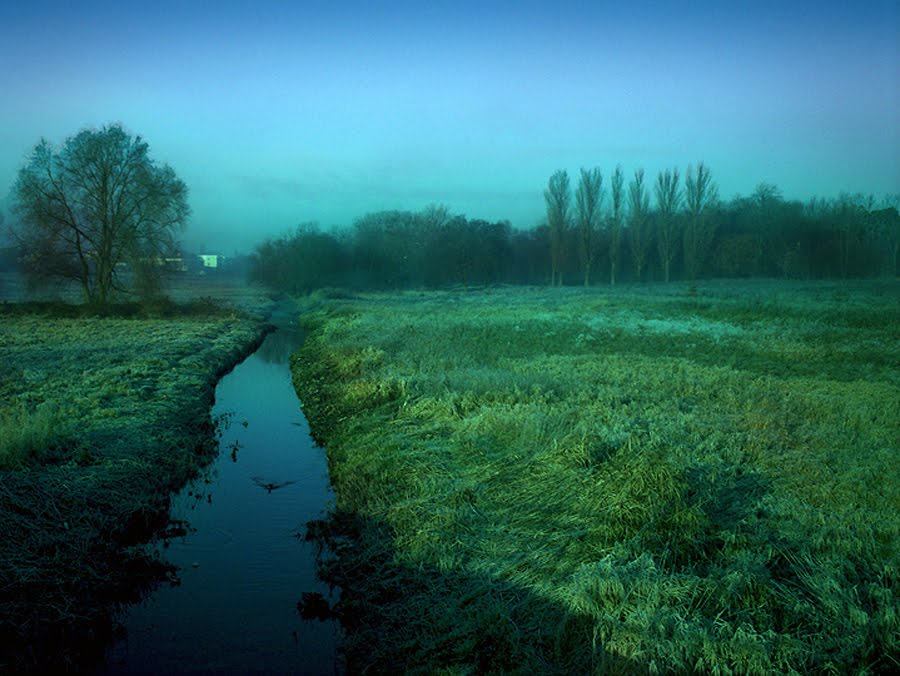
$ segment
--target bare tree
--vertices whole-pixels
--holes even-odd
[[[709,217],[709,212],[718,200],[717,187],[712,182],[709,168],[701,161],[695,171],[689,164],[685,178],[685,200],[688,217],[683,236],[685,270],[690,281],[695,281],[711,246],[715,230],[715,222]]]
[[[767,251],[776,260],[785,260],[785,254],[788,248],[785,239],[783,214],[784,202],[781,190],[773,184],[762,182],[757,185],[747,201],[747,209],[751,217],[751,221],[759,246],[756,255],[756,264],[753,268],[758,268],[761,263],[763,251]],[[786,269],[785,265],[780,266]]]
[[[679,182],[679,174],[678,169],[659,171],[655,188],[656,201],[659,214],[657,236],[657,247],[666,282],[670,282],[671,274],[671,265],[676,256],[679,238],[678,217],[678,211],[681,201],[681,192],[678,186]]]
[[[622,210],[624,199],[624,177],[621,165],[617,165],[612,176],[611,185],[611,192],[613,208],[609,225],[610,247],[610,284],[615,285],[621,248],[622,218]]]
[[[421,216],[413,212],[400,210],[385,210],[368,213],[354,222],[354,256],[368,282],[376,287],[389,288],[399,288],[424,284],[426,255]]]
[[[562,264],[565,235],[568,225],[571,196],[568,173],[564,170],[558,170],[550,177],[547,188],[544,192],[547,208],[547,213],[550,238],[551,268],[551,286],[561,285],[562,281],[561,264]]]
[[[590,275],[594,259],[596,231],[603,199],[602,180],[602,174],[599,168],[594,168],[588,171],[582,168],[579,185],[575,192],[579,238],[579,250],[583,273],[584,285],[589,287],[590,281]]]
[[[898,275],[898,253],[900,253],[900,193],[886,194],[882,201],[882,208],[874,213],[874,219],[877,227],[885,244],[886,258],[883,273],[889,276]]]
[[[443,204],[432,203],[426,206],[419,214],[423,226],[426,232],[431,232],[439,229],[448,223],[452,218],[449,208]]]
[[[648,226],[649,204],[649,195],[644,186],[644,169],[637,169],[628,187],[629,215],[629,222],[628,239],[635,269],[635,280],[640,281],[642,277],[642,273],[650,243],[650,234]]]
[[[27,273],[37,278],[58,277],[79,281],[87,303],[106,304],[114,290],[126,290],[130,287],[154,288],[162,273],[164,257],[171,256],[175,246],[175,234],[186,222],[189,212],[186,186],[168,165],[157,166],[149,157],[147,143],[139,136],[133,137],[116,124],[97,130],[85,130],[69,138],[58,151],[43,138],[34,149],[28,164],[19,171],[13,191],[14,203],[21,225],[16,235],[22,250]],[[124,268],[131,272],[130,280],[120,273]]]
[[[757,184],[750,198],[753,205],[758,208],[764,211],[771,209],[771,205],[775,205],[783,200],[783,196],[781,190],[775,185],[770,183],[762,182]]]
[[[842,192],[832,204],[831,224],[837,240],[839,257],[839,269],[841,278],[846,279],[850,270],[851,255],[858,246],[863,238],[866,223],[869,212],[873,209],[875,202],[874,196],[859,193],[853,194]]]

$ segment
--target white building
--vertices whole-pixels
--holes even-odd
[[[202,263],[202,267],[206,269],[217,269],[224,261],[224,256],[216,254],[199,254],[198,257]]]

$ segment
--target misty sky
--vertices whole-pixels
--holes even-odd
[[[38,0],[0,4],[0,195],[5,197],[28,153],[43,135],[56,144],[83,128],[118,122],[149,141],[152,158],[169,163],[188,185],[193,215],[184,239],[189,245],[230,254],[312,219],[324,226],[347,225],[367,211],[394,208],[417,210],[434,201],[472,218],[505,219],[524,229],[544,218],[543,188],[552,171],[599,165],[606,174],[620,161],[628,175],[639,166],[654,176],[660,168],[705,160],[724,197],[750,193],[761,180],[779,185],[787,197],[836,196],[840,191],[900,192],[900,1],[846,2],[443,2],[166,2],[42,2]]]

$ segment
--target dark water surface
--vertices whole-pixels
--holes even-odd
[[[291,383],[288,358],[301,339],[295,331],[282,329],[270,335],[259,349],[219,382],[213,416],[225,416],[219,456],[204,476],[173,499],[172,515],[190,523],[188,535],[170,540],[162,555],[179,567],[180,586],[159,588],[140,605],[131,608],[125,621],[127,637],[110,650],[105,674],[216,673],[283,673],[328,674],[339,671],[335,656],[341,633],[336,623],[302,620],[296,606],[303,592],[318,592],[333,600],[328,588],[316,579],[314,546],[295,536],[309,519],[320,518],[332,498],[324,451],[313,444]]]

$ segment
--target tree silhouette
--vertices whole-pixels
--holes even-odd
[[[577,215],[579,250],[582,267],[584,285],[589,287],[591,273],[596,245],[595,241],[597,225],[603,198],[602,183],[602,174],[599,168],[588,170],[582,168],[579,185],[575,193]]]
[[[571,198],[568,173],[564,170],[558,170],[549,179],[547,188],[544,192],[547,209],[548,226],[550,230],[551,286],[562,285],[561,268],[566,231],[568,229],[569,209]]]
[[[106,305],[113,290],[155,289],[163,270],[163,259],[174,254],[176,232],[183,227],[189,214],[186,186],[168,165],[157,166],[149,157],[147,143],[139,136],[133,137],[116,124],[97,130],[85,130],[70,138],[58,150],[42,139],[34,149],[27,165],[20,170],[13,191],[14,207],[22,225],[15,234],[22,251],[26,273],[35,278],[63,278],[79,281],[87,303]]]
[[[873,223],[879,238],[884,243],[885,259],[883,266],[883,274],[890,276],[898,275],[898,253],[900,253],[900,210],[900,193],[885,195],[882,204],[883,208],[876,211],[872,214]]]
[[[679,174],[678,169],[659,171],[655,188],[657,207],[659,213],[657,235],[657,247],[665,281],[669,282],[671,278],[671,265],[677,253],[678,241],[678,210],[681,200],[681,193],[679,187]]]
[[[685,270],[690,281],[695,281],[709,251],[715,231],[715,222],[709,216],[709,211],[716,204],[718,197],[717,187],[712,182],[709,168],[701,161],[695,172],[692,166],[688,165],[685,181],[685,201],[688,217],[683,236]]]
[[[613,209],[609,224],[610,248],[609,252],[610,260],[610,284],[615,285],[621,248],[622,218],[622,209],[624,201],[624,177],[621,166],[617,165],[612,176],[611,185],[611,193]]]
[[[635,271],[635,281],[641,281],[642,273],[650,243],[651,234],[648,227],[649,205],[649,196],[644,185],[644,169],[637,169],[628,187],[629,221],[628,239]]]

